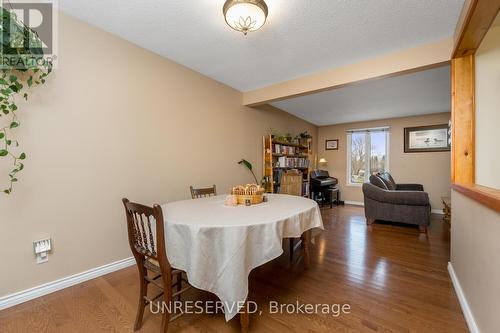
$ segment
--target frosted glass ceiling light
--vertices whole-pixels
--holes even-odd
[[[223,7],[223,11],[226,22],[232,29],[242,32],[245,36],[249,32],[255,31],[262,27],[265,24],[268,13],[268,8],[264,0],[227,0]]]

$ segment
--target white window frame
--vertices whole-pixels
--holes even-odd
[[[387,125],[387,127],[366,128],[360,129],[353,129],[347,131],[347,171],[346,186],[361,187],[363,183],[353,183],[351,180],[351,153],[352,137],[352,133],[359,132],[364,132],[365,134],[371,132],[384,131],[386,135],[386,156],[385,171],[389,173],[390,159],[390,129]],[[369,181],[370,173],[370,162],[371,158],[366,158],[366,163],[365,168],[368,172],[365,172],[365,177],[364,181],[367,182]],[[370,153],[371,157],[371,137],[369,134],[365,139],[365,151]]]

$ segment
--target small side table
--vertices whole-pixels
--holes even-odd
[[[449,223],[451,223],[451,198],[449,197],[443,197],[441,198],[444,206],[443,210],[444,216],[443,215],[443,220]]]

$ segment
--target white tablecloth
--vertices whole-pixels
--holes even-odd
[[[246,300],[248,292],[248,277],[251,270],[283,254],[282,238],[299,237],[303,232],[312,228],[324,228],[317,203],[307,198],[285,195],[269,194],[268,202],[248,207],[244,206],[229,207],[224,205],[225,196],[221,196],[168,203],[162,206],[165,222],[167,256],[172,267],[186,271],[191,286],[216,294],[224,304],[226,321],[232,319],[238,312],[237,304]]]

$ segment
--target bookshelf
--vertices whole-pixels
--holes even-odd
[[[304,196],[309,197],[309,177],[312,166],[312,139],[301,139],[297,142],[288,142],[275,140],[272,135],[267,135],[263,137],[263,175],[267,180],[265,187],[267,193],[279,193],[280,180],[283,173],[289,170],[296,170],[303,175],[302,194]]]

